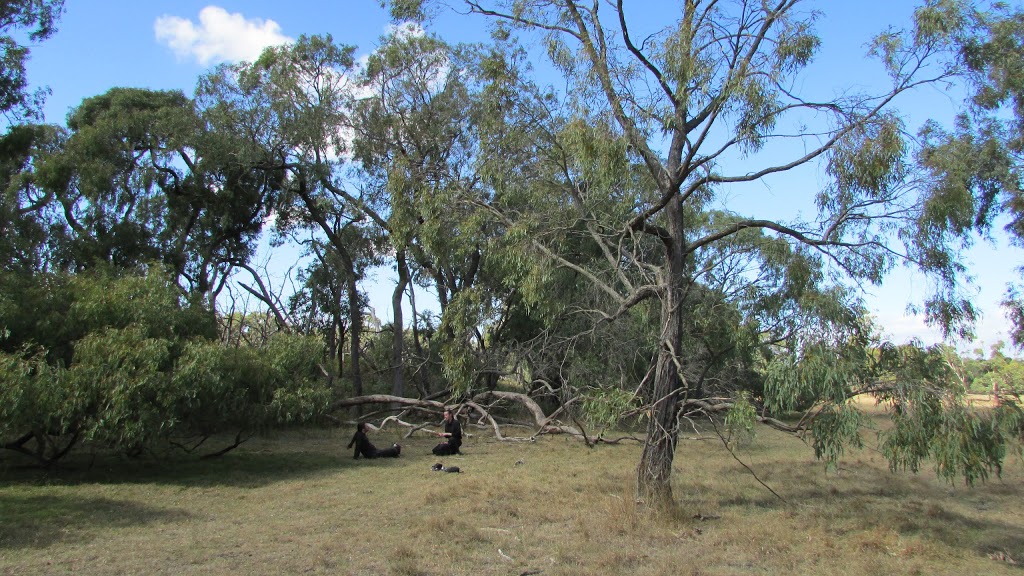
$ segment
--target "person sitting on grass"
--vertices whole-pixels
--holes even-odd
[[[432,449],[433,454],[438,456],[460,454],[459,450],[462,443],[462,433],[460,424],[450,409],[445,409],[444,414],[444,432],[439,432],[435,433],[438,437],[447,438],[447,441],[439,444]]]
[[[382,449],[377,449],[369,440],[366,433],[368,427],[364,421],[357,424],[357,429],[348,446],[349,449],[355,446],[355,452],[353,458],[358,459],[361,455],[369,459],[385,457],[399,457],[401,449],[400,445],[396,443],[390,448]]]

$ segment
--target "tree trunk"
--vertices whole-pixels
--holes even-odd
[[[334,311],[332,315],[332,331],[334,334],[333,342],[335,347],[332,351],[333,358],[336,362],[337,372],[340,381],[344,374],[344,347],[347,328],[344,318],[341,313],[343,306],[343,291],[341,286],[337,286],[331,291],[334,300],[332,307]]]
[[[421,397],[425,398],[430,395],[429,386],[429,382],[426,373],[425,365],[426,359],[425,359],[418,329],[418,320],[415,296],[415,289],[411,289],[409,295],[412,320],[412,338],[419,368],[414,372],[414,382]]]
[[[360,357],[362,322],[361,306],[355,274],[351,272],[348,276],[349,307],[351,318],[351,326],[350,330],[351,338],[351,358],[350,362],[354,396],[363,396],[360,363]]]
[[[391,362],[393,376],[392,395],[400,397],[404,396],[404,375],[403,371],[404,363],[404,338],[403,327],[404,321],[403,317],[402,304],[405,289],[409,282],[409,272],[404,251],[398,250],[396,255],[398,282],[393,293],[392,302],[394,318],[393,327],[392,355]]]
[[[328,356],[328,365],[332,365],[336,363],[339,354],[338,329],[338,317],[332,314],[332,320],[330,325],[325,332],[326,345]],[[335,373],[329,374],[329,387],[334,388],[335,382]],[[341,372],[336,373],[340,380]]]
[[[341,377],[344,373],[345,364],[344,355],[344,344],[346,340],[347,331],[347,327],[343,319],[338,318],[336,324],[338,333],[336,339],[337,344],[336,359],[337,374]]]
[[[678,437],[678,423],[677,416],[680,392],[685,384],[679,368],[684,316],[685,272],[682,245],[679,241],[666,244],[667,262],[663,270],[665,277],[661,280],[666,287],[662,302],[659,350],[655,376],[646,401],[652,406],[647,431],[647,437],[637,472],[637,497],[653,506],[662,506],[672,503],[671,479],[673,459]],[[669,233],[673,239],[682,239],[682,214],[678,203],[672,201],[667,208]]]

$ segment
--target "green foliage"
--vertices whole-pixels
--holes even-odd
[[[1006,435],[1011,438],[1015,438],[1017,442],[1016,449],[1018,456],[1024,457],[1024,408],[1022,408],[1021,397],[1019,395],[1013,398],[1003,398],[995,408],[992,415],[993,420],[997,422]]]
[[[907,144],[903,139],[904,125],[900,117],[893,113],[884,115],[858,126],[846,134],[830,152],[828,170],[835,180],[839,198],[826,199],[819,196],[819,203],[832,202],[839,204],[848,204],[859,192],[876,199],[903,180],[905,172],[904,165]]]
[[[798,70],[810,63],[820,46],[821,40],[813,32],[813,18],[806,21],[787,21],[777,43],[775,50],[776,61],[775,66],[778,74],[784,74]]]
[[[979,349],[977,358],[963,360],[964,384],[968,391],[977,394],[988,394],[1012,397],[1018,396],[1024,392],[1024,361],[1005,356],[1002,351],[1005,344],[1001,341],[992,346],[990,357],[984,360]]]
[[[261,347],[229,347],[218,342],[192,341],[185,348],[173,374],[174,387],[189,393],[181,398],[181,409],[189,418],[177,433],[203,435],[232,430],[259,431],[270,427],[309,420],[321,414],[330,399],[330,391],[323,382],[318,362],[323,356],[323,345],[314,338],[277,333]]]
[[[153,269],[146,274],[122,275],[101,272],[76,275],[68,280],[53,283],[53,299],[69,301],[64,318],[67,327],[56,340],[46,315],[40,315],[40,325],[4,320],[9,342],[22,342],[21,347],[0,352],[0,400],[3,404],[0,440],[9,448],[30,455],[44,463],[53,463],[80,440],[135,455],[190,439],[203,439],[214,433],[233,432],[241,435],[316,417],[324,410],[331,396],[317,364],[324,354],[322,343],[309,337],[277,333],[259,348],[230,346],[212,338],[216,335],[212,314],[200,306],[185,304],[178,290],[165,275]],[[68,351],[57,355],[33,342],[36,334],[48,337],[48,344]]]
[[[1020,64],[1024,55],[1024,12],[1019,7],[1000,2],[982,4],[951,0],[933,0],[916,11],[919,40],[958,52],[956,71],[964,81],[969,105],[964,107],[951,129],[930,123],[921,130],[924,145],[918,156],[919,165],[925,170],[925,207],[913,232],[919,249],[914,255],[926,270],[937,271],[943,280],[935,297],[925,305],[930,320],[961,334],[968,333],[975,314],[969,299],[955,288],[964,270],[959,264],[958,254],[973,241],[975,232],[987,236],[998,217],[1007,217],[1010,221],[1005,227],[1014,243],[1020,244],[1024,227],[1020,160],[1024,145],[1021,128],[1024,121],[1024,80]],[[1021,319],[1015,299],[1016,287],[1010,285],[1006,303],[1015,324],[1014,339],[1020,335]]]
[[[171,428],[176,414],[170,410],[175,391],[168,386],[171,363],[171,343],[168,339],[146,337],[140,325],[120,329],[112,328],[88,334],[74,343],[74,362],[67,368],[67,378],[74,395],[70,404],[76,409],[64,416],[86,439],[132,453],[153,442],[163,431]]]
[[[117,87],[85,100],[69,114],[67,129],[51,126],[25,126],[11,132],[0,147],[0,183],[5,187],[0,206],[0,222],[24,234],[17,240],[0,243],[0,253],[7,268],[77,271],[100,266],[128,269],[159,262],[175,275],[176,282],[194,296],[212,299],[233,265],[246,262],[281,187],[280,175],[269,176],[253,166],[264,159],[247,154],[237,139],[218,130],[216,113],[203,118],[193,101],[179,91],[159,91]]]
[[[933,461],[940,476],[950,481],[963,477],[968,484],[986,479],[990,472],[1000,472],[1007,444],[1003,425],[991,414],[974,409],[964,403],[965,388],[953,375],[949,360],[941,347],[921,348],[913,346],[884,348],[880,350],[878,365],[884,376],[887,385],[875,392],[875,396],[888,407],[892,420],[892,428],[879,432],[882,451],[889,460],[891,468],[916,472],[927,458]]]
[[[988,415],[983,415],[965,406],[954,397],[945,399],[931,391],[909,391],[892,401],[892,428],[880,434],[882,439],[881,448],[888,459],[893,470],[909,470],[917,473],[922,462],[929,458],[934,460],[938,474],[949,482],[962,477],[969,485],[979,479],[984,481],[992,471],[999,473],[1005,456],[1006,440],[999,422]]]
[[[71,428],[66,425],[64,404],[70,392],[66,378],[59,378],[63,373],[52,368],[46,361],[45,356],[38,351],[26,349],[17,354],[0,351],[0,406],[0,439],[10,439],[36,428],[53,431],[57,434],[69,433]]]
[[[843,406],[855,393],[857,384],[868,377],[869,359],[865,347],[854,345],[836,347],[821,343],[806,346],[800,355],[780,355],[768,364],[765,386],[765,406],[774,413],[784,413],[796,410],[805,410],[819,401],[835,406]]]
[[[60,130],[55,126],[18,125],[11,127],[0,139],[0,229],[7,231],[0,240],[0,262],[6,270],[26,272],[40,267],[53,230],[48,229],[50,218],[45,212],[37,209],[49,202],[48,194],[39,188],[31,167],[41,161],[41,157],[60,142]]]
[[[757,412],[748,392],[744,391],[737,394],[725,418],[725,428],[728,442],[731,448],[752,441],[755,435],[755,427],[757,423]]]
[[[19,43],[26,37],[30,42],[40,42],[50,37],[56,30],[57,23],[64,10],[64,0],[9,0],[0,4],[0,65],[0,114],[12,114],[17,117],[32,117],[39,116],[39,109],[47,91],[41,89],[34,94],[27,93],[28,81],[25,66],[30,51],[28,47]]]
[[[841,404],[826,404],[821,410],[816,413],[811,423],[812,443],[816,458],[824,461],[828,467],[835,467],[847,447],[862,448],[863,442],[860,431],[865,421],[863,414],[849,402]]]
[[[778,359],[770,365],[766,389],[766,406],[772,411],[786,411],[799,407],[799,398],[808,399],[802,421],[809,422],[816,456],[835,466],[846,446],[862,446],[860,431],[865,419],[852,400],[856,394],[870,394],[887,409],[893,425],[877,432],[881,451],[888,459],[891,469],[918,472],[925,461],[933,462],[939,475],[950,482],[962,477],[968,484],[987,479],[992,472],[999,473],[1010,441],[1017,434],[1016,405],[1011,399],[1004,408],[989,411],[973,408],[964,402],[964,383],[955,376],[949,350],[941,346],[926,348],[915,345],[884,345],[865,354],[858,353],[856,347],[845,348],[809,347],[799,358]]]
[[[424,0],[381,0],[380,5],[388,8],[392,19],[396,21],[416,21],[421,20],[424,16]]]
[[[831,467],[836,465],[847,446],[862,446],[860,428],[864,422],[863,416],[851,401],[871,376],[871,360],[863,346],[855,343],[832,345],[820,342],[807,345],[800,354],[778,356],[768,364],[765,388],[765,405],[770,413],[783,414],[796,410],[807,411],[803,420],[808,421],[816,458],[823,460]]]
[[[443,373],[452,390],[455,395],[470,391],[475,381],[474,377],[479,367],[475,357],[470,349],[466,344],[453,340],[442,342],[440,353],[443,363]]]
[[[156,337],[170,340],[200,337],[209,339],[216,336],[215,318],[202,306],[187,303],[176,285],[168,281],[168,275],[158,269],[139,274],[119,274],[104,270],[73,275],[68,286],[73,303],[68,308],[68,320],[72,334],[89,334],[106,327],[125,328],[135,325],[144,328],[146,337]]]
[[[962,477],[969,486],[978,480],[986,480],[991,472],[1001,473],[1008,446],[1004,424],[996,417],[965,408],[947,412],[947,422],[942,428],[933,448],[931,455],[935,462],[939,476],[951,482]]]
[[[583,395],[582,404],[582,412],[587,420],[594,426],[603,429],[612,428],[619,424],[622,415],[635,408],[637,404],[637,397],[631,391],[610,387],[606,388],[594,388]]]

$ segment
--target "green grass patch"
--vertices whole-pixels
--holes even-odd
[[[484,430],[467,439],[464,456],[439,460],[462,469],[461,475],[431,472],[433,437],[402,439],[391,429],[372,438],[378,446],[401,440],[404,452],[398,460],[354,461],[345,446],[352,430],[297,430],[251,441],[219,460],[133,461],[83,458],[49,474],[19,467],[20,459],[0,459],[0,574],[287,574],[502,575],[532,572],[545,575],[612,574],[1020,574],[1024,558],[1024,467],[1017,457],[1008,463],[1002,478],[971,488],[943,483],[930,474],[890,474],[883,459],[871,449],[851,453],[834,473],[812,460],[809,448],[793,437],[762,428],[737,454],[789,503],[774,498],[714,440],[681,439],[675,462],[676,510],[654,515],[633,499],[634,470],[642,447],[634,443],[588,449],[576,440],[554,436],[533,443],[497,442]]]

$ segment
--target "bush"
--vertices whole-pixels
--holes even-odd
[[[196,446],[213,434],[234,433],[234,446],[252,434],[270,427],[308,420],[324,412],[331,393],[317,363],[323,356],[323,344],[313,338],[278,333],[260,348],[233,347],[213,339],[212,312],[183,302],[173,284],[163,275],[152,272],[143,276],[120,277],[101,275],[77,277],[61,285],[71,294],[59,294],[69,301],[65,341],[47,340],[53,346],[67,351],[53,355],[46,347],[31,344],[33,332],[45,331],[46,327],[19,323],[20,332],[7,337],[25,343],[15,352],[0,352],[0,444],[49,465],[83,440],[132,455],[170,446]]]

